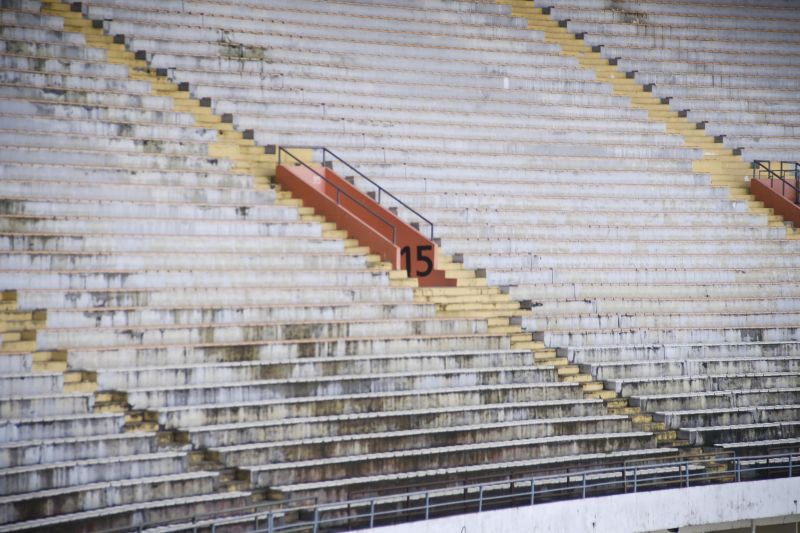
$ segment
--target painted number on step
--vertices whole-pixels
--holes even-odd
[[[420,245],[416,247],[416,261],[425,263],[426,267],[424,270],[417,270],[415,274],[419,277],[427,277],[433,270],[433,246],[429,245]],[[405,262],[407,274],[410,278],[412,275],[412,254],[410,246],[406,246],[401,249],[401,259]]]

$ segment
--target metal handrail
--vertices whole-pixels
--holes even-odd
[[[287,154],[302,166],[312,172],[327,183],[335,188],[336,192],[336,204],[341,205],[340,197],[342,194],[366,210],[371,214],[382,222],[390,227],[392,234],[392,243],[397,244],[397,229],[395,225],[386,219],[359,200],[340,187],[325,176],[304,162],[284,147],[278,147],[278,164],[282,164],[282,153]]]
[[[720,457],[717,461],[692,459],[656,463],[516,479],[463,487],[464,498],[455,500],[431,501],[439,492],[444,497],[452,494],[452,490],[421,491],[378,498],[366,498],[339,503],[317,505],[306,513],[309,519],[264,529],[254,530],[250,533],[284,533],[304,531],[318,532],[327,525],[342,527],[345,522],[350,527],[355,521],[355,529],[373,528],[382,518],[391,518],[391,522],[426,520],[439,508],[462,509],[468,508],[482,512],[490,505],[510,507],[520,500],[526,505],[532,505],[543,498],[556,499],[583,499],[593,496],[677,487],[688,487],[701,484],[740,482],[744,472],[757,476],[759,472],[767,471],[766,477],[776,477],[775,472],[786,477],[793,477],[800,457],[800,450],[793,453],[742,457]],[[340,511],[346,508],[349,514],[329,517],[321,516],[325,510]],[[706,468],[710,463],[725,464],[727,470],[717,472]],[[406,507],[398,508],[396,501],[406,499]],[[376,507],[382,504],[391,504],[384,511]],[[521,486],[530,489],[515,492],[513,488]],[[493,490],[499,494],[490,494]]]
[[[771,188],[774,179],[778,179],[782,184],[781,194],[785,194],[786,185],[795,192],[795,204],[800,205],[800,162],[790,161],[779,161],[779,169],[772,169],[772,161],[757,160],[753,160],[753,179],[760,178],[765,171],[769,179]],[[786,179],[786,174],[794,174],[794,184]],[[784,168],[789,164],[789,169]]]
[[[215,531],[217,526],[233,523],[244,525],[252,520],[256,527],[248,531],[262,533],[319,532],[327,526],[339,528],[358,529],[372,528],[385,519],[408,522],[433,518],[436,513],[481,512],[489,508],[504,508],[565,499],[583,499],[596,496],[712,484],[739,482],[745,479],[784,477],[797,476],[800,449],[789,453],[736,457],[724,452],[703,458],[674,459],[660,462],[634,463],[608,468],[599,468],[573,472],[512,478],[485,483],[438,489],[419,490],[405,493],[322,504],[316,503],[311,505],[264,511],[223,518],[203,526]],[[284,510],[299,518],[291,523],[276,524],[276,519],[285,516]],[[725,470],[709,469],[710,465],[723,465]],[[184,522],[198,522],[189,516]]]
[[[430,237],[432,241],[434,237],[434,223],[416,210],[404,202],[373,180],[368,177],[332,151],[325,147],[316,147],[322,151],[322,163],[324,167],[327,161],[326,155],[330,155],[336,160],[342,163],[362,178],[366,180],[378,189],[377,203],[381,203],[381,193],[385,193],[398,203],[413,213],[430,226]]]
[[[238,507],[229,508],[218,511],[171,519],[143,523],[136,526],[137,531],[158,527],[163,527],[171,525],[177,525],[184,522],[198,523],[213,520],[215,524],[247,518],[251,516],[262,516],[267,514],[286,513],[308,508],[308,502],[315,506],[319,504],[316,496],[290,498],[286,500],[268,501],[255,503]],[[96,533],[128,533],[132,531],[132,527],[119,527],[108,529],[100,530]],[[306,506],[293,505],[298,502],[306,502]],[[294,506],[285,507],[290,504]]]

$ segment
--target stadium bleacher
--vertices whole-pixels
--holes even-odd
[[[2,198],[0,269],[0,531],[123,528],[234,508],[265,498],[315,498],[334,501],[374,492],[672,456],[680,450],[766,451],[797,444],[800,397],[799,244],[780,218],[750,197],[744,178],[753,159],[800,159],[792,105],[798,96],[793,23],[800,13],[786,2],[725,0],[725,14],[697,2],[509,1],[323,0],[95,0],[72,4],[51,0],[2,0],[0,35],[0,194]],[[272,182],[278,160],[274,146],[288,147],[311,162],[325,145],[435,222],[439,264],[459,285],[451,289],[423,287]],[[377,191],[357,174],[352,179],[366,194]],[[422,221],[398,208],[409,224]],[[401,207],[384,195],[385,208]]]

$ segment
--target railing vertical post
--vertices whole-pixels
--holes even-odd
[[[319,529],[319,508],[315,506],[314,514],[314,518],[313,533],[318,533]]]
[[[636,493],[638,488],[638,472],[636,467],[634,467],[634,485],[633,490],[634,488],[634,493]]]
[[[686,487],[688,488],[690,484],[689,464],[688,460],[687,462],[686,460],[685,467]]]
[[[790,455],[789,457],[788,476],[791,477],[793,476],[793,455]]]
[[[739,482],[741,481],[741,461],[737,458],[736,460],[735,458],[735,463],[736,481]]]
[[[582,477],[582,498],[585,499],[586,497],[586,489],[587,491],[586,482],[586,474],[584,473]]]
[[[274,516],[272,512],[269,512],[267,519],[267,525],[268,533],[274,533]]]
[[[375,509],[375,501],[373,498],[370,503],[370,523],[369,527],[372,528],[374,527]]]
[[[535,491],[535,483],[533,479],[531,479],[530,484],[531,485],[530,490],[530,506],[534,505]]]
[[[481,486],[479,492],[479,502],[478,513],[482,512],[483,502],[483,498],[484,488],[485,487]]]
[[[428,520],[430,515],[430,498],[429,493],[426,493],[425,498],[425,520]]]

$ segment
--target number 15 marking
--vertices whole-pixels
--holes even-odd
[[[433,270],[433,260],[432,256],[424,255],[428,252],[433,252],[433,246],[429,245],[420,245],[416,247],[416,261],[420,261],[426,264],[426,270],[417,270],[415,274],[419,277],[427,277]],[[412,276],[411,253],[411,246],[406,246],[401,249],[401,256],[405,261],[407,274],[410,278]]]

